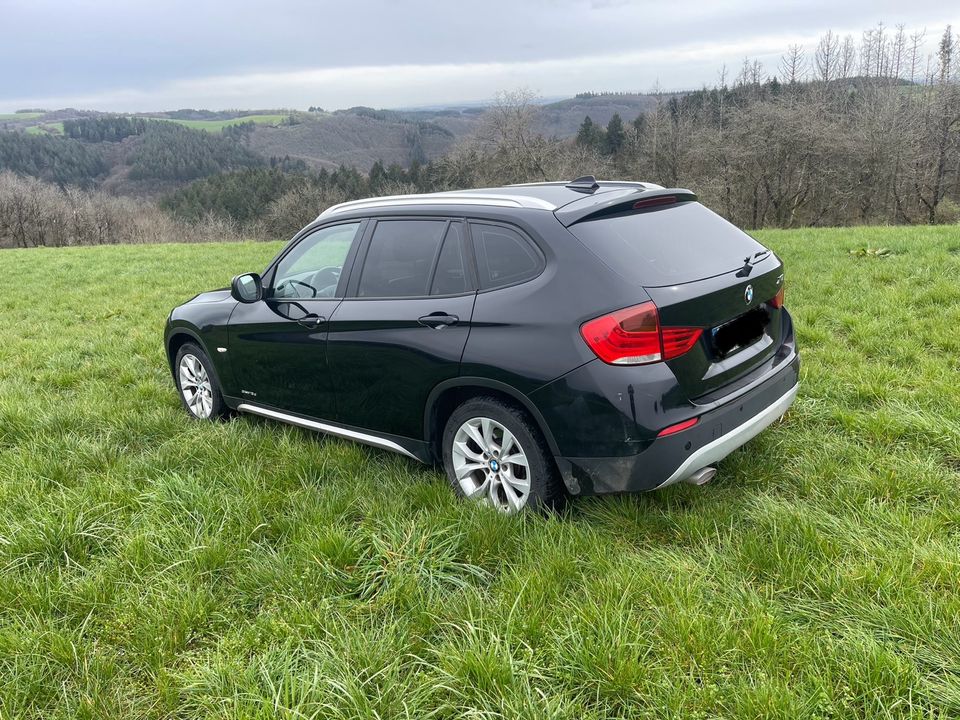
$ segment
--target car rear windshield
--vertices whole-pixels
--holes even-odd
[[[743,267],[746,259],[766,250],[759,243],[727,221],[697,202],[689,202],[658,209],[586,220],[567,228],[606,264],[617,272],[648,287],[673,285],[711,277]]]

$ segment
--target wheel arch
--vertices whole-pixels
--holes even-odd
[[[195,331],[188,327],[184,326],[176,326],[170,330],[169,334],[165,342],[165,348],[170,369],[174,373],[174,365],[178,351],[185,344],[189,342],[194,342],[212,359],[206,345]]]
[[[492,396],[517,405],[528,413],[546,441],[551,453],[555,456],[560,455],[557,446],[549,427],[540,411],[526,395],[508,384],[486,378],[476,377],[457,377],[440,383],[434,387],[427,399],[424,415],[424,439],[430,448],[435,460],[440,460],[439,442],[447,420],[456,407],[472,397]]]
[[[177,325],[170,329],[165,342],[169,368],[175,384],[177,383],[175,363],[177,354],[183,345],[191,342],[196,344],[206,355],[210,361],[210,371],[218,385],[228,405],[232,406],[227,398],[228,393],[221,374],[221,368],[217,366],[217,361],[197,331],[191,327],[183,325]]]

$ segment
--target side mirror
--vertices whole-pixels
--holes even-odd
[[[242,303],[253,303],[262,299],[263,292],[261,275],[255,273],[249,273],[234,277],[231,284],[231,294],[234,299]]]

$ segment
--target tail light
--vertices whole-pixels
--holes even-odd
[[[581,334],[585,342],[600,359],[610,364],[625,365],[647,364],[677,357],[689,351],[701,336],[702,328],[680,327],[661,327],[656,305],[650,301],[645,303],[620,310],[584,323],[581,327]]]
[[[771,299],[770,304],[774,308],[782,308],[784,303],[785,287],[782,283],[775,296]]]

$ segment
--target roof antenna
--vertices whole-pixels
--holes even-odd
[[[579,192],[591,194],[597,190],[600,186],[593,175],[585,175],[577,178],[565,186],[570,189]]]

